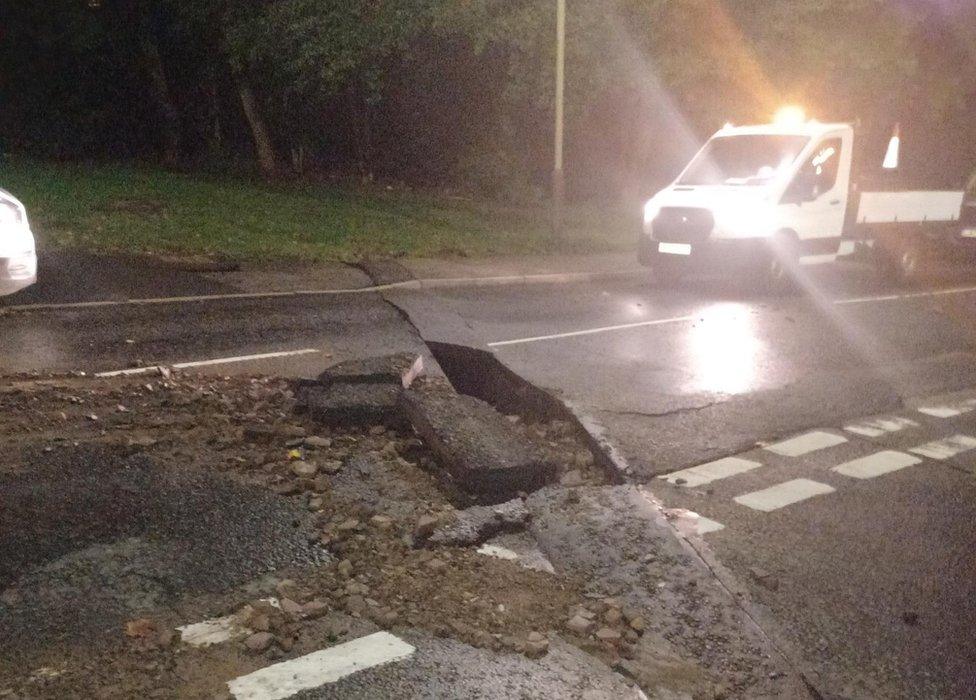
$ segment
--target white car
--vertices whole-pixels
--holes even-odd
[[[11,294],[31,285],[36,281],[37,261],[34,237],[30,228],[25,207],[15,197],[0,188],[0,296]]]

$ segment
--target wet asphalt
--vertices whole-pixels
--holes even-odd
[[[311,543],[313,530],[307,511],[261,488],[241,486],[223,476],[173,471],[142,455],[128,456],[120,449],[64,445],[47,452],[39,449],[25,456],[24,468],[17,474],[0,475],[0,588],[6,592],[0,603],[0,657],[10,660],[39,646],[90,640],[100,635],[116,635],[119,627],[140,611],[174,604],[183,594],[220,592],[282,567],[328,561],[330,555]]]
[[[971,652],[976,606],[971,592],[976,477],[959,469],[909,469],[760,517],[731,501],[733,495],[793,476],[830,481],[820,474],[842,457],[830,452],[792,464],[770,463],[769,475],[754,482],[729,480],[695,494],[663,484],[656,475],[756,449],[757,445],[813,428],[840,429],[848,421],[868,416],[905,414],[917,399],[976,387],[976,291],[944,292],[976,285],[976,274],[969,271],[904,289],[887,284],[863,267],[848,265],[815,271],[806,294],[770,297],[740,284],[697,279],[673,288],[658,288],[649,277],[564,285],[534,285],[391,293],[386,297],[404,312],[427,340],[487,347],[518,374],[571,400],[602,424],[643,482],[669,506],[693,509],[724,524],[726,529],[704,536],[716,557],[746,584],[759,606],[771,613],[770,633],[795,644],[821,671],[822,690],[841,695],[950,696],[976,690]],[[223,300],[176,304],[0,313],[0,372],[121,369],[139,362],[155,364],[303,348],[319,348],[338,359],[421,345],[398,311],[376,294],[335,297]],[[0,305],[92,299],[235,292],[212,276],[180,272],[155,281],[134,273],[114,275],[101,263],[98,281],[79,294],[70,281],[0,301]],[[335,359],[315,358],[221,367],[220,371],[267,371],[305,375]],[[773,573],[777,588],[755,582],[755,569]]]
[[[850,265],[819,270],[809,278],[809,291],[793,296],[771,297],[739,284],[700,278],[669,289],[657,288],[650,279],[565,286],[441,291],[435,296],[404,292],[390,295],[432,341],[490,346],[500,360],[527,379],[570,400],[604,426],[637,475],[667,507],[690,510],[718,522],[724,529],[704,535],[704,545],[751,593],[771,635],[812,663],[814,684],[828,697],[964,697],[976,693],[976,663],[971,642],[976,630],[976,598],[972,587],[976,528],[976,470],[961,457],[950,465],[936,460],[872,479],[855,480],[830,470],[845,461],[886,449],[907,450],[954,433],[976,436],[976,422],[924,421],[916,406],[972,398],[942,394],[976,388],[976,288],[976,275],[970,271],[904,288],[886,284],[866,268]],[[758,446],[818,427],[842,433],[845,424],[873,416],[917,418],[920,427],[896,436],[891,444],[862,444],[854,434],[842,445],[791,460],[774,455]],[[764,514],[734,502],[734,497],[800,478],[827,484],[836,491]],[[736,454],[762,465],[753,471],[695,488],[675,488],[654,477]]]

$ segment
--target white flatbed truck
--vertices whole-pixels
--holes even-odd
[[[920,264],[930,253],[976,249],[976,207],[963,207],[964,191],[897,190],[892,172],[896,171],[900,136],[895,132],[885,153],[870,154],[857,151],[854,126],[844,123],[824,123],[802,120],[753,126],[724,126],[703,147],[675,181],[645,203],[638,258],[667,280],[694,269],[726,270],[749,268],[774,284],[789,283],[798,266],[828,263],[852,254],[868,254],[885,274],[901,279],[916,275]],[[881,186],[867,187],[867,164],[874,163]]]

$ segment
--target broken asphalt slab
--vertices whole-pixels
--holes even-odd
[[[713,565],[674,533],[649,493],[639,486],[608,486],[564,490],[548,487],[529,496],[526,504],[532,515],[530,530],[540,548],[558,572],[570,572],[584,580],[586,593],[593,598],[618,598],[624,606],[633,606],[646,621],[646,633],[637,644],[637,658],[629,660],[631,675],[654,675],[654,668],[641,667],[640,660],[683,668],[687,693],[694,697],[707,689],[706,684],[725,685],[732,696],[809,697],[806,683],[779,647],[757,623],[728,586],[716,574]],[[601,626],[595,623],[589,633],[596,634]],[[620,638],[607,635],[608,644]]]
[[[401,409],[419,436],[426,442],[440,465],[449,472],[458,487],[484,500],[496,503],[507,499],[519,492],[532,492],[554,479],[556,467],[538,447],[519,437],[507,419],[488,404],[478,399],[456,393],[448,386],[438,383],[429,383],[419,389],[405,391],[400,398]]]

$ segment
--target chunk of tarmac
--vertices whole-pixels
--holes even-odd
[[[412,353],[399,353],[392,355],[367,358],[340,363],[325,370],[313,381],[301,381],[296,388],[299,409],[308,412],[315,420],[331,426],[358,426],[378,424],[392,425],[399,422],[398,399],[401,392],[426,372],[422,357]]]
[[[483,401],[456,393],[448,386],[439,382],[427,382],[402,393],[400,401],[401,410],[414,429],[430,448],[438,462],[453,478],[455,485],[486,503],[501,503],[519,492],[532,492],[553,480],[557,465],[547,460],[541,450],[518,435],[505,417]]]

